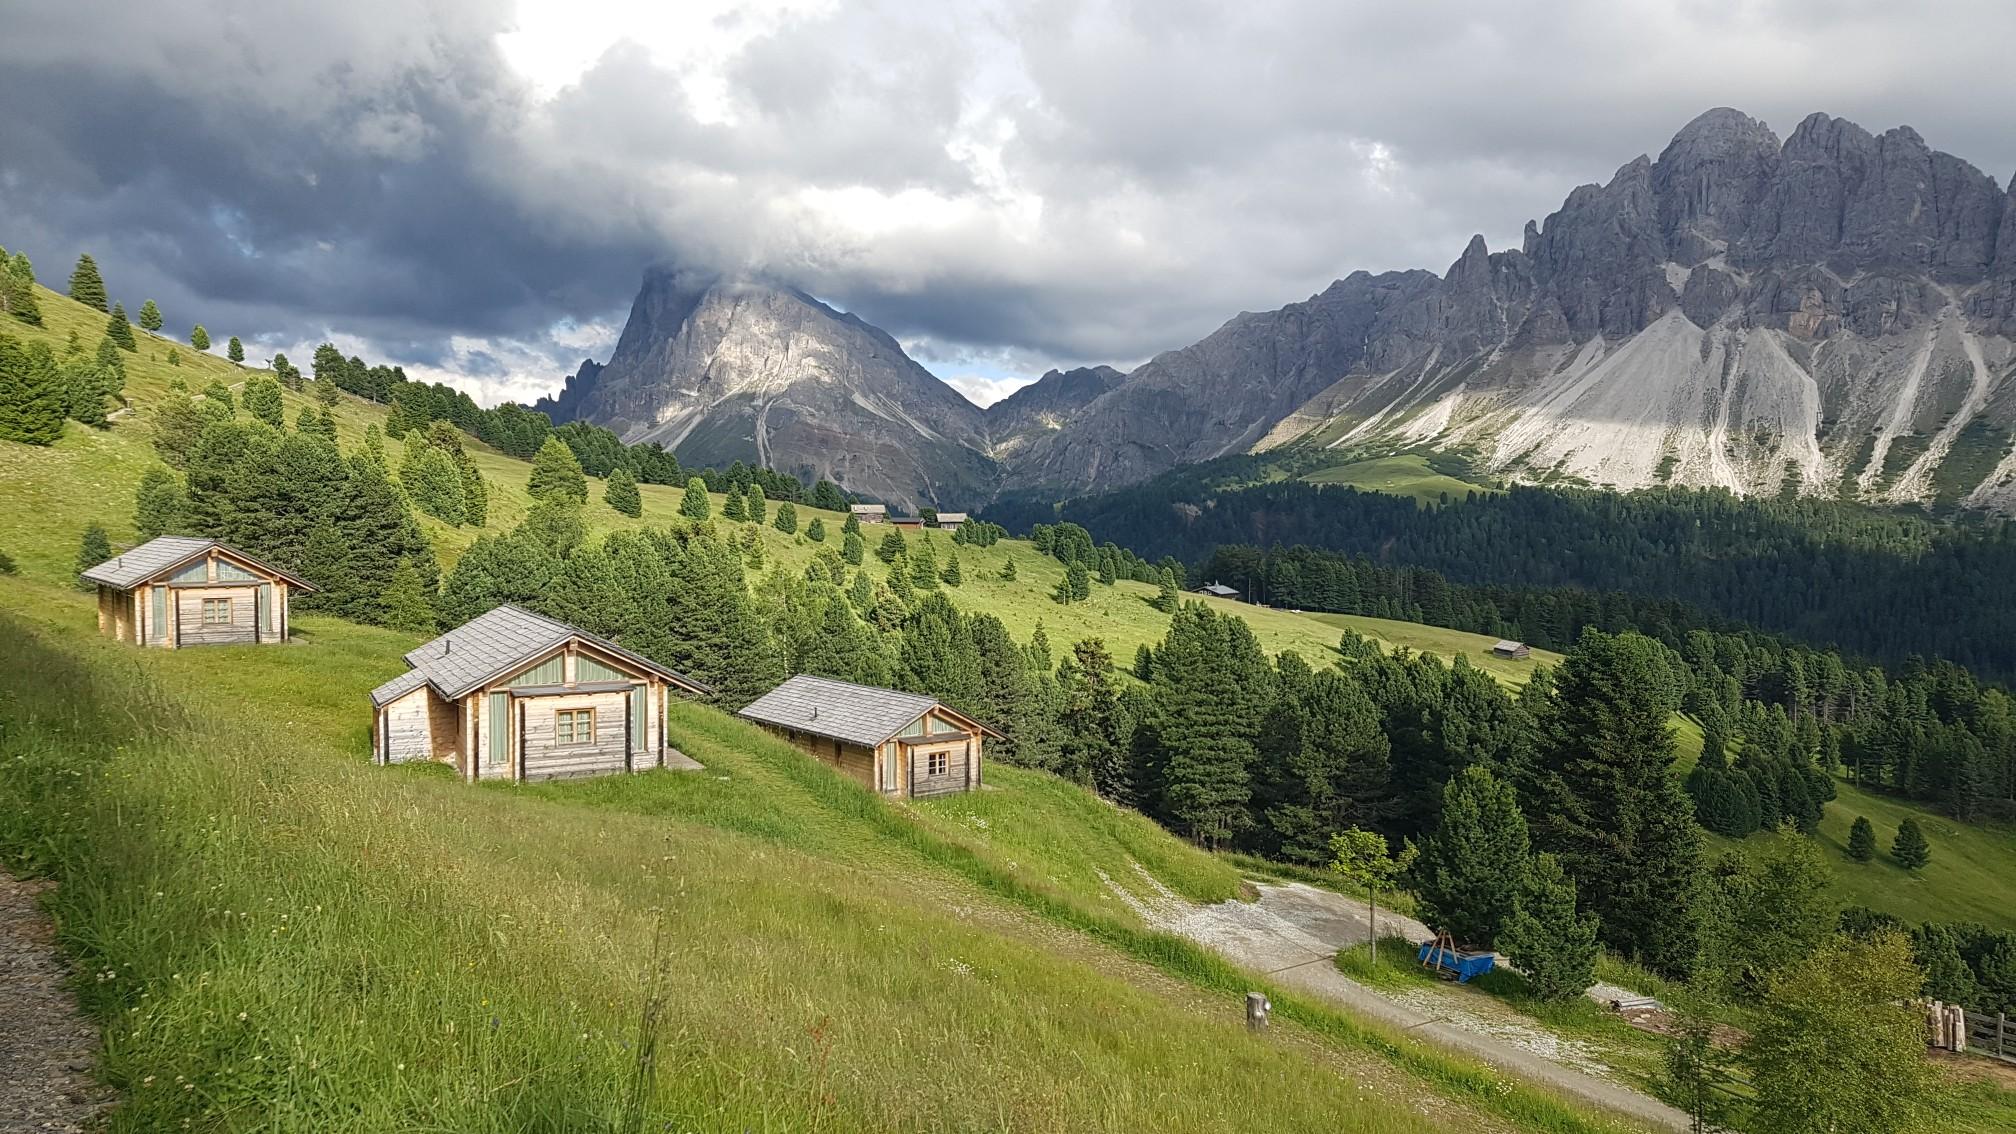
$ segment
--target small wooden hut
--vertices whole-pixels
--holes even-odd
[[[983,737],[1001,734],[930,697],[801,674],[792,678],[741,710],[739,715],[763,725],[811,755],[887,797],[913,798],[971,790],[981,783]]]
[[[1531,653],[1530,647],[1522,642],[1507,640],[1499,640],[1492,646],[1491,653],[1497,657],[1507,659],[1525,659],[1530,657]]]
[[[934,526],[941,529],[958,529],[969,517],[967,512],[937,512]]]
[[[857,504],[850,505],[850,513],[861,524],[877,524],[887,522],[887,510],[885,505],[879,504]]]
[[[432,760],[452,765],[463,778],[526,781],[638,771],[667,766],[696,767],[667,744],[664,727],[669,695],[707,695],[711,688],[608,641],[560,622],[506,603],[404,655],[410,670],[372,691],[374,755],[379,764]]]
[[[81,578],[97,586],[99,632],[124,642],[169,649],[200,645],[282,644],[290,637],[290,595],[317,589],[306,580],[211,539],[163,535],[82,572]]]

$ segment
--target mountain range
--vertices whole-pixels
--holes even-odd
[[[1140,480],[1179,464],[1238,452],[1297,447],[1353,453],[1404,448],[1454,450],[1503,478],[1635,489],[1662,484],[2016,511],[2016,192],[1901,126],[1877,135],[1841,118],[1812,114],[1782,141],[1762,122],[1726,107],[1699,115],[1659,153],[1626,162],[1606,184],[1579,186],[1514,249],[1492,251],[1476,236],[1447,271],[1355,272],[1307,299],[1269,312],[1239,314],[1199,342],[1160,354],[1127,374],[1105,367],[1056,372],[983,411],[908,358],[891,335],[791,288],[767,281],[649,272],[610,362],[588,362],[542,410],[673,447],[689,465],[754,460],[900,505],[974,506],[1002,491],[1070,496]]]

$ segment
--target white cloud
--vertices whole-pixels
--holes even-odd
[[[940,375],[946,383],[975,405],[985,408],[1005,398],[1034,381],[1033,377],[992,377],[977,375]]]

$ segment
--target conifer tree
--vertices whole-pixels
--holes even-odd
[[[165,535],[176,534],[183,530],[186,502],[180,481],[167,469],[156,466],[150,468],[144,473],[135,497],[135,527],[142,541]]]
[[[1245,621],[1217,615],[1198,603],[1180,609],[1156,655],[1155,693],[1158,711],[1159,743],[1164,754],[1163,809],[1181,832],[1211,845],[1223,844],[1246,827],[1259,722],[1272,692],[1272,671]]]
[[[697,475],[688,479],[683,493],[680,512],[683,517],[696,522],[707,521],[711,512],[711,501],[707,491],[707,484],[703,478]]]
[[[958,555],[956,551],[950,555],[947,565],[941,573],[941,579],[948,586],[957,587],[963,584],[963,575]]]
[[[65,357],[71,357],[81,354],[83,350],[81,338],[77,330],[73,327],[68,333],[66,338]]]
[[[759,485],[751,484],[747,490],[745,507],[746,517],[749,521],[758,524],[764,523],[767,517],[767,504],[765,495]]]
[[[207,331],[201,324],[193,325],[190,335],[190,343],[192,347],[200,352],[207,352],[211,344],[210,338]]]
[[[844,532],[842,543],[841,555],[844,562],[857,566],[861,564],[865,557],[865,541],[858,531]]]
[[[449,456],[440,449],[422,444],[411,447],[399,473],[401,485],[419,510],[452,526],[458,526],[464,521],[466,505],[460,471]]]
[[[854,607],[837,596],[826,603],[817,632],[812,635],[798,663],[799,671],[870,685],[885,685],[889,680],[888,668],[871,630],[854,613]]]
[[[37,349],[26,348],[12,337],[0,335],[0,439],[35,445],[51,445],[60,437],[68,410],[68,400],[61,375],[46,347],[36,343]]]
[[[911,581],[915,587],[924,590],[936,590],[940,583],[935,553],[931,539],[927,535],[910,549],[908,558]]]
[[[1667,975],[1684,975],[1697,952],[1699,926],[1693,905],[1703,867],[1700,830],[1694,822],[1691,804],[1671,768],[1677,752],[1669,721],[1678,699],[1661,645],[1634,632],[1612,636],[1591,628],[1553,674],[1553,689],[1540,709],[1542,733],[1530,768],[1522,775],[1521,802],[1536,849],[1556,854],[1589,910],[1599,915],[1604,942]]]
[[[796,532],[798,526],[796,508],[790,500],[779,502],[773,522],[773,527],[780,532],[791,534]],[[823,539],[823,526],[818,534]],[[808,537],[812,533],[808,530]]]
[[[874,582],[865,571],[856,571],[853,575],[848,591],[848,598],[856,613],[865,617],[872,607],[875,596]]]
[[[1471,765],[1444,787],[1440,824],[1424,842],[1412,874],[1420,916],[1430,927],[1451,933],[1458,941],[1489,946],[1495,941],[1520,900],[1520,888],[1532,857],[1526,821],[1519,810],[1514,790],[1481,765]]]
[[[813,507],[828,511],[843,512],[849,510],[845,498],[836,486],[829,481],[822,478],[815,483],[810,500]]]
[[[20,322],[33,326],[42,326],[43,319],[35,293],[35,279],[32,266],[25,254],[17,253],[10,258],[0,255],[0,306]]]
[[[312,391],[316,401],[326,407],[334,407],[341,399],[341,389],[332,377],[321,375],[316,378],[312,385]]]
[[[408,559],[401,559],[393,573],[384,595],[384,624],[390,628],[418,635],[434,633],[437,625],[435,612],[429,602],[419,572]]]
[[[121,304],[115,304],[107,319],[105,335],[121,349],[131,353],[137,351],[137,345],[131,325]]]
[[[805,534],[807,539],[815,543],[823,543],[828,535],[822,517],[814,516],[806,527]]]
[[[1553,854],[1541,854],[1532,861],[1517,901],[1497,936],[1501,948],[1525,975],[1530,990],[1542,1000],[1566,1001],[1581,996],[1594,980],[1594,964],[1599,951],[1597,916],[1578,912],[1576,889]]]
[[[528,486],[530,495],[537,500],[565,499],[584,504],[588,499],[586,479],[579,461],[569,447],[557,438],[549,436],[536,454]]]
[[[1025,655],[997,616],[980,612],[965,619],[966,636],[971,640],[978,664],[979,682],[967,710],[1004,735],[996,745],[1002,759],[1022,766],[1047,767],[1053,763],[1056,748],[1052,718],[1055,708],[1029,669]],[[1073,778],[1082,783],[1087,778],[1074,770]]]
[[[107,422],[104,404],[106,387],[116,385],[124,388],[117,372],[96,360],[72,359],[59,368],[66,397],[66,412],[71,419],[89,427],[103,427]]]
[[[604,499],[609,506],[620,514],[632,517],[642,517],[642,499],[634,474],[625,466],[618,465],[610,474],[605,483]]]
[[[1181,601],[1180,592],[1173,572],[1165,567],[1159,573],[1157,598],[1153,601],[1155,608],[1165,613],[1174,613]]]
[[[79,257],[70,279],[68,293],[70,298],[102,312],[109,311],[107,291],[93,258],[87,253]]]
[[[1059,603],[1068,604],[1088,600],[1090,592],[1089,574],[1083,561],[1075,559],[1068,564],[1064,575],[1053,591],[1052,598]]]
[[[1900,824],[1891,849],[1892,856],[1897,863],[1907,870],[1915,871],[1923,868],[1929,862],[1931,850],[1928,842],[1915,818],[1906,817]]]
[[[1865,863],[1874,859],[1877,847],[1875,832],[1871,823],[1865,816],[1858,816],[1851,826],[1846,848],[1848,856],[1854,861]]]
[[[278,382],[272,378],[260,375],[255,375],[247,381],[242,397],[245,409],[249,415],[276,428],[285,427],[283,392]]]
[[[228,340],[227,349],[227,359],[234,364],[242,364],[245,360],[245,354],[242,343],[234,336]]]
[[[11,576],[18,573],[18,566],[13,558],[4,551],[0,549],[0,576]]]
[[[112,552],[108,536],[103,526],[95,522],[88,525],[82,534],[76,567],[79,573],[112,559]],[[84,590],[92,590],[96,585],[80,578],[77,585]]]
[[[746,495],[731,483],[725,493],[721,515],[724,520],[741,522],[748,519]]]
[[[1006,558],[999,574],[999,578],[1003,581],[1015,581],[1017,577],[1017,570],[1015,561],[1012,555]]]
[[[899,688],[935,695],[962,712],[975,713],[982,694],[983,679],[978,651],[963,617],[942,594],[932,593],[920,598],[904,621],[898,651],[897,682]]]
[[[139,325],[144,329],[150,332],[158,332],[162,329],[164,322],[162,315],[154,300],[150,298],[144,301],[139,314]]]
[[[885,563],[893,565],[906,554],[906,541],[900,530],[892,527],[884,536],[880,542],[876,554],[879,559]]]
[[[1139,800],[1127,758],[1133,728],[1122,708],[1117,674],[1111,657],[1101,639],[1086,639],[1075,643],[1070,657],[1061,668],[1060,691],[1061,772],[1070,778],[1088,780],[1102,797],[1125,806],[1134,806]]]
[[[843,534],[859,535],[861,531],[861,524],[858,517],[849,509],[842,527]]]
[[[1254,841],[1281,857],[1319,867],[1329,859],[1332,839],[1347,828],[1383,824],[1392,812],[1390,745],[1381,728],[1380,713],[1358,682],[1333,669],[1316,674],[1293,652],[1284,652],[1276,662],[1278,692],[1263,712],[1258,733],[1255,802],[1264,824]],[[1144,643],[1136,657],[1136,676],[1159,687],[1159,660]]]
[[[685,537],[672,552],[668,565],[674,582],[667,599],[666,625],[674,653],[667,663],[716,687],[718,702],[735,709],[772,688],[782,677],[783,659],[768,627],[748,594],[740,555],[730,546],[702,530]]]

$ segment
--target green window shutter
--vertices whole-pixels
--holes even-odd
[[[167,588],[157,585],[151,589],[152,598],[151,637],[154,642],[165,642],[167,634]]]
[[[639,685],[632,689],[630,711],[631,748],[633,753],[643,753],[647,744],[648,699],[648,686]]]
[[[510,748],[509,733],[511,697],[508,693],[498,692],[489,695],[489,741],[488,746],[489,764],[500,765],[508,761]]]
[[[218,581],[242,582],[255,580],[259,576],[220,558],[217,562],[217,577]]]
[[[586,655],[579,655],[576,662],[577,681],[625,680],[628,675]]]
[[[199,561],[187,567],[171,576],[170,582],[178,584],[191,584],[208,582],[208,570],[207,561]]]
[[[270,633],[274,632],[273,603],[273,588],[271,584],[261,584],[257,592],[257,603],[258,625],[262,633]]]

